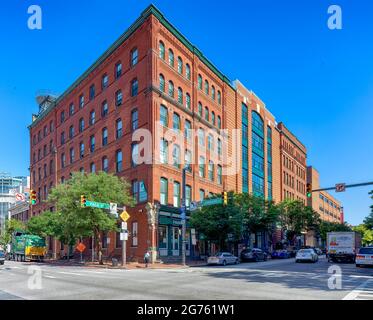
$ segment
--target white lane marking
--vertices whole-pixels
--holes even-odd
[[[49,275],[45,275],[44,277],[54,279],[58,279],[56,277]]]
[[[373,280],[371,279],[369,279],[353,290],[344,297],[343,300],[354,300],[358,299],[361,293],[370,292],[365,290],[364,290]]]
[[[82,274],[70,272],[57,272],[61,274],[72,275],[82,276]]]

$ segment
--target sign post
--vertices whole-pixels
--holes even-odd
[[[120,216],[123,221],[122,224],[121,241],[122,239],[122,266],[125,267],[126,265],[126,242],[128,239],[128,232],[127,221],[130,217],[130,215],[126,212],[126,208],[124,206],[124,210]]]

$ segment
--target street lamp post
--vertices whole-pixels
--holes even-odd
[[[185,266],[186,264],[186,173],[187,167],[184,167],[182,171],[182,199],[181,210],[182,230],[182,265]]]

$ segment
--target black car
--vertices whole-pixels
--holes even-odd
[[[242,251],[240,257],[242,262],[243,261],[256,261],[254,262],[262,261],[266,261],[267,259],[267,253],[262,250],[257,248],[252,248],[254,249],[246,249]]]

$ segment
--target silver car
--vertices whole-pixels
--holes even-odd
[[[207,261],[208,264],[211,265],[222,265],[224,266],[228,264],[238,264],[239,262],[239,258],[235,256],[228,252],[218,252],[214,255],[209,257]]]

